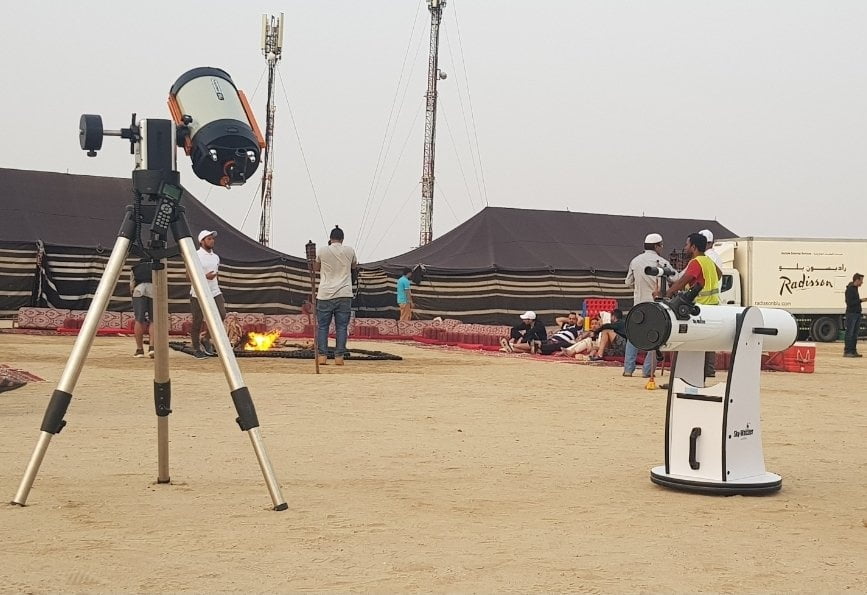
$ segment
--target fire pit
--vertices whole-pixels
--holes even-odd
[[[247,340],[240,345],[235,347],[234,352],[236,358],[258,357],[300,359],[314,359],[315,355],[311,344],[306,344],[279,342],[279,331],[272,331],[268,333],[259,333],[251,332],[247,334]],[[345,359],[356,361],[377,361],[388,360],[401,361],[402,357],[382,351],[358,349],[350,349]],[[173,341],[168,344],[174,350],[193,355],[194,351],[190,343]],[[334,348],[328,348],[328,358],[334,359]]]
[[[243,342],[242,349],[236,348],[236,352],[241,350],[246,351],[257,351],[266,352],[274,348],[276,343],[280,336],[280,330],[275,330],[264,333],[254,332],[252,331],[247,333],[247,340]]]

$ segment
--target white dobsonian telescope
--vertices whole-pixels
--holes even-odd
[[[651,469],[651,480],[658,485],[690,491],[721,494],[761,494],[774,492],[782,488],[781,476],[766,471],[763,454],[760,415],[760,376],[762,351],[783,351],[794,343],[797,333],[796,320],[787,311],[754,307],[700,306],[692,302],[702,287],[698,286],[669,300],[638,304],[630,311],[626,321],[627,338],[640,350],[657,350],[678,352],[671,371],[666,410],[665,445],[665,464]],[[731,351],[731,361],[727,381],[706,387],[704,372],[705,352]]]

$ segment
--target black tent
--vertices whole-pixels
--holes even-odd
[[[23,306],[32,305],[85,310],[89,305],[115,242],[126,206],[134,203],[130,178],[112,178],[7,169],[0,168],[0,314],[8,314]],[[193,197],[183,200],[189,223],[194,235],[201,229],[217,230],[219,252],[222,261],[220,283],[230,310],[294,314],[309,295],[309,279],[305,261],[264,247],[236,230]],[[170,311],[187,311],[189,286],[180,257],[170,259],[168,270]],[[130,309],[127,278],[123,275],[109,306],[110,310]],[[138,259],[131,257],[127,264],[132,265]]]
[[[661,233],[669,248],[681,249],[688,234],[704,229],[710,229],[716,238],[735,237],[734,233],[715,221],[487,207],[461,225],[427,245],[395,257],[363,266],[358,302],[359,316],[376,316],[395,311],[394,282],[403,267],[415,268],[415,279],[422,281],[413,290],[417,311],[422,317],[455,316],[467,322],[502,323],[511,321],[517,313],[530,309],[549,316],[579,308],[584,298],[594,296],[613,297],[625,308],[631,306],[632,290],[623,283],[630,260],[643,250],[643,240],[648,233]]]

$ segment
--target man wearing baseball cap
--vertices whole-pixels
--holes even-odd
[[[528,352],[535,353],[537,348],[547,339],[547,331],[545,326],[541,321],[537,319],[536,313],[532,311],[527,311],[520,316],[522,322],[511,328],[510,339],[501,338],[501,351],[510,352]]]
[[[225,303],[217,280],[220,258],[214,251],[215,240],[218,232],[209,230],[203,230],[197,235],[200,247],[197,253],[208,283],[208,288],[215,300],[222,321],[226,319]],[[204,337],[200,337],[204,318],[200,302],[193,287],[191,287],[190,294],[192,320],[191,331],[191,339],[194,356],[199,359],[217,356],[211,345],[209,331],[206,331]]]
[[[625,281],[626,285],[633,288],[633,306],[642,303],[654,301],[654,294],[659,288],[659,277],[645,273],[646,267],[666,268],[671,269],[670,263],[662,257],[663,245],[663,237],[657,233],[651,233],[644,238],[644,251],[635,257],[630,263]],[[623,376],[632,376],[635,369],[638,350],[631,342],[627,341],[625,347],[624,367]],[[652,366],[651,358],[655,355],[646,353],[643,366],[643,377],[650,377]]]

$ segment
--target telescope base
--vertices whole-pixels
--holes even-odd
[[[721,495],[761,495],[773,493],[779,491],[782,485],[782,478],[778,475],[767,472],[756,476],[745,478],[735,482],[699,480],[692,478],[665,473],[665,466],[659,466],[652,469],[650,473],[652,482],[663,487],[697,493]]]

